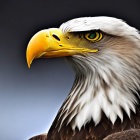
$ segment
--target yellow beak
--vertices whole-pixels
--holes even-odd
[[[54,28],[49,29],[43,30],[35,34],[31,39],[27,47],[26,55],[28,67],[30,68],[31,62],[32,64],[33,59],[43,57],[48,58],[55,57],[59,57],[68,56],[81,53],[93,52],[97,52],[99,50],[92,50],[85,48],[78,48],[74,43],[70,43],[70,39],[65,36],[60,29]]]

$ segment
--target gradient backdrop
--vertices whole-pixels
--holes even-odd
[[[31,136],[46,132],[49,128],[58,110],[69,92],[73,82],[74,78],[74,73],[70,67],[65,63],[64,58],[46,59],[42,59],[34,61],[32,65],[30,71],[27,66],[25,54],[26,52],[26,47],[31,37],[38,31],[45,28],[55,27],[59,27],[60,24],[70,19],[78,17],[87,16],[97,16],[102,15],[113,16],[124,19],[128,23],[136,28],[140,29],[140,1],[138,0],[94,0],[1,0],[0,3],[0,140],[26,140]]]

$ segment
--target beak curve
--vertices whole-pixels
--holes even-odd
[[[44,55],[48,52],[49,52],[53,51],[58,50],[59,45],[58,43],[58,39],[57,41],[54,37],[53,39],[54,33],[60,35],[61,33],[61,31],[60,30],[56,28],[53,28],[51,29],[42,30],[36,33],[31,39],[28,44],[26,52],[26,57],[28,66],[30,69],[30,66],[33,60],[37,58],[43,57],[43,55]],[[52,33],[53,31],[53,35]],[[50,56],[51,58],[51,55]]]
[[[46,49],[48,45],[46,44],[48,44],[46,38],[47,38],[46,36],[47,30],[43,30],[37,33],[33,36],[28,44],[26,52],[26,57],[28,66],[30,69],[31,62],[32,64],[33,59],[37,58],[39,54],[41,54]]]

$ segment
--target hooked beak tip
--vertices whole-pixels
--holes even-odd
[[[32,64],[30,62],[27,57],[27,64],[29,69],[30,69],[30,65]]]
[[[28,55],[28,50],[27,48],[26,58],[28,67],[30,70],[30,68],[32,61],[29,54]]]
[[[30,69],[30,64],[28,64],[28,68]]]

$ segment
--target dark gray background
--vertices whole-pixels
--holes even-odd
[[[32,65],[30,71],[27,66],[25,55],[26,51],[26,47],[30,38],[38,31],[45,28],[55,27],[59,27],[60,24],[70,19],[78,17],[87,16],[97,16],[101,15],[112,16],[124,19],[128,23],[136,28],[140,29],[140,4],[139,0],[69,0],[2,0],[0,2],[0,140],[26,140],[33,135],[39,134],[44,132],[48,130],[57,112],[63,101],[67,95],[72,85],[74,78],[74,73],[70,67],[65,63],[64,58],[46,59],[42,59],[34,61]]]

